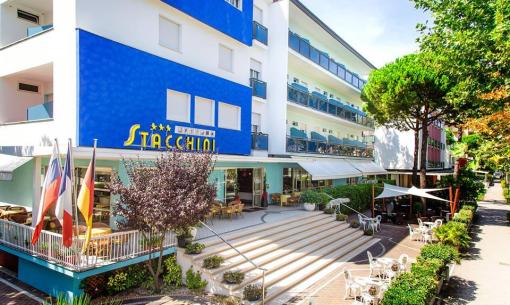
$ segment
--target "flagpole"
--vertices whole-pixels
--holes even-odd
[[[79,221],[78,216],[77,201],[76,196],[77,196],[75,179],[75,175],[74,160],[72,154],[72,141],[69,137],[68,141],[70,157],[70,161],[71,165],[70,164],[72,175],[71,174],[72,194],[72,198],[74,207],[75,223],[76,228],[75,229],[75,234],[78,238],[79,236]]]

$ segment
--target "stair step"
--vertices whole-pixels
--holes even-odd
[[[353,251],[370,241],[371,236],[361,236],[361,238],[349,244],[318,259],[304,267],[292,273],[292,276],[279,276],[278,279],[273,278],[268,280],[268,276],[266,279],[267,294],[265,300],[267,302],[277,297],[284,292],[317,273],[330,264],[337,260],[347,256]],[[257,305],[261,304],[260,301]]]
[[[325,214],[322,212],[311,212],[305,214],[293,217],[289,217],[283,220],[276,222],[265,223],[256,225],[250,227],[221,234],[220,232],[221,237],[229,241],[248,235],[270,230],[271,229],[284,226],[288,224],[293,224],[298,223],[306,219],[311,219],[315,217],[323,218]],[[207,247],[211,247],[215,245],[224,243],[219,238],[215,236],[203,238],[197,241],[204,244]]]
[[[354,231],[338,240],[328,244],[327,246],[317,249],[312,249],[308,252],[305,252],[304,255],[298,251],[285,256],[271,262],[262,267],[267,270],[265,282],[267,287],[269,287],[275,283],[293,274],[315,262],[325,256],[329,255],[330,253],[348,250],[351,243],[364,234],[359,231]],[[241,290],[241,288],[253,282],[262,278],[262,273],[258,270],[254,270],[245,275],[245,281],[241,284],[232,289],[236,290]]]
[[[297,234],[303,231],[303,226],[310,230],[335,221],[330,215],[325,215],[329,217],[315,217],[303,221],[303,224],[292,224],[292,226],[287,227],[287,226],[276,228],[272,230],[255,234],[251,236],[247,236],[229,242],[236,248],[243,253],[265,245],[285,238],[293,234]],[[223,243],[216,246],[205,248],[201,254],[197,255],[192,258],[195,261],[201,260],[211,255],[220,254],[226,259],[236,255],[238,255],[238,253],[227,245]]]
[[[306,235],[296,234],[288,238],[289,243],[279,243],[272,243],[262,247],[253,250],[244,254],[255,262],[259,266],[263,265],[297,251],[305,256],[309,249],[322,247],[335,240],[349,233],[345,233],[349,228],[349,224],[344,222],[340,223],[335,221],[330,224],[325,225],[310,231],[306,231]],[[246,261],[242,256],[235,256],[225,262],[225,266],[211,272],[215,275],[221,274],[230,269],[234,269],[246,273],[256,268],[251,263]]]

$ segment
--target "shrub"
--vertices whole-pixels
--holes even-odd
[[[422,247],[420,255],[417,259],[420,261],[431,259],[439,259],[445,265],[453,262],[458,264],[460,261],[460,256],[458,251],[453,247],[448,245],[438,244],[428,244]]]
[[[326,214],[333,214],[335,213],[335,209],[333,208],[327,208],[322,211]]]
[[[127,278],[127,274],[124,272],[117,272],[108,278],[107,286],[107,290],[109,294],[112,294],[120,292],[128,289],[129,288],[127,282],[128,282]]]
[[[373,228],[370,226],[369,226],[365,229],[364,230],[364,235],[371,236],[375,235],[374,234]]]
[[[439,241],[443,244],[452,246],[456,248],[467,248],[471,239],[468,232],[466,224],[459,222],[451,221],[446,224],[433,229]]]
[[[372,184],[359,184],[357,185],[342,185],[330,188],[324,189],[323,192],[329,195],[334,198],[349,198],[350,200],[349,206],[355,210],[362,211],[370,209],[371,205],[372,195]],[[353,211],[341,205],[341,213],[349,215],[353,213]],[[376,196],[382,191],[378,188],[376,188]]]
[[[223,279],[226,283],[231,284],[241,284],[243,281],[245,276],[244,273],[236,271],[228,271],[223,274]]]
[[[438,278],[443,270],[445,266],[441,260],[436,258],[432,258],[430,259],[422,260],[412,265],[411,270],[412,273],[416,276],[431,276],[434,278]]]
[[[263,290],[261,286],[260,285],[252,284],[250,285],[248,285],[244,288],[243,293],[244,299],[245,299],[251,302],[257,301],[261,299],[262,297]]]
[[[432,276],[428,276],[424,273],[416,274],[412,272],[408,272],[400,275],[392,282],[385,294],[380,304],[383,305],[421,305],[428,304],[428,302],[435,294],[437,287],[436,279]]]
[[[348,217],[347,215],[340,213],[336,215],[336,220],[339,221],[346,221]]]
[[[330,200],[330,199],[327,194],[311,190],[306,190],[306,191],[302,193],[300,198],[302,203],[309,203],[316,204],[320,206],[325,206]]]
[[[241,299],[237,297],[233,296],[214,295],[211,300],[215,303],[213,304],[228,305],[242,305]]]
[[[350,227],[353,228],[359,228],[360,226],[359,222],[356,220],[352,220],[350,223]]]
[[[108,278],[106,285],[106,289],[109,294],[113,294],[127,290],[141,285],[145,281],[149,278],[147,270],[142,264],[136,264],[138,265],[133,265],[126,268],[120,269],[114,272]]]
[[[181,266],[177,263],[176,258],[175,256],[169,256],[164,262],[164,267],[163,280],[164,284],[170,287],[173,287],[178,288],[182,286],[182,270]]]
[[[185,251],[186,254],[190,254],[194,255],[199,254],[205,249],[205,245],[201,243],[194,243],[186,246]]]
[[[466,224],[470,224],[473,218],[473,211],[469,208],[462,208],[454,218],[453,220],[459,222],[465,223]]]
[[[217,268],[224,262],[224,258],[220,256],[216,255],[212,256],[211,256],[204,259],[202,267],[208,269],[213,269]]]
[[[195,272],[194,272],[192,266],[186,273],[186,287],[191,290],[203,290],[207,285],[208,284],[206,280],[202,280],[201,275],[199,271]]]

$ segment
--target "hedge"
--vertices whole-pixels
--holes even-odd
[[[323,189],[323,192],[326,193],[334,198],[349,198],[350,200],[349,206],[355,210],[362,212],[366,210],[371,209],[372,197],[372,184],[359,184],[355,185],[343,185],[330,188]],[[341,213],[349,215],[353,213],[353,211],[349,209],[342,206],[341,209]],[[381,191],[380,185],[376,185],[375,193],[376,197]]]

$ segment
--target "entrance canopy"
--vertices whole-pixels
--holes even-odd
[[[378,196],[375,199],[389,198],[394,197],[410,195],[432,199],[446,202],[450,201],[439,197],[429,194],[429,192],[444,190],[446,189],[420,189],[415,187],[407,188],[391,185],[385,183],[383,192]]]
[[[382,167],[378,165],[374,162],[369,160],[349,160],[349,164],[350,163],[365,176],[372,175],[378,175],[387,174],[387,171]]]
[[[351,177],[360,177],[364,174],[361,172],[347,161],[342,159],[313,159],[315,160],[298,161],[297,163],[311,175],[313,180],[339,179]]]
[[[13,173],[16,169],[20,167],[32,159],[32,157],[21,157],[3,154],[0,154],[0,181],[8,181],[12,180]]]

